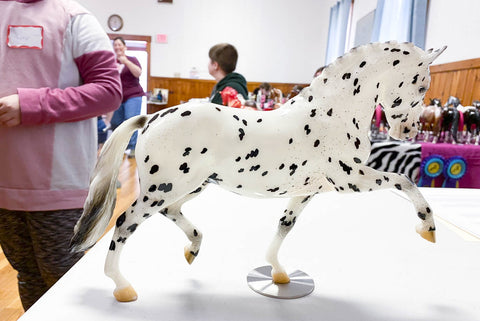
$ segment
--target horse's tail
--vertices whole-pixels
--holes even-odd
[[[82,215],[76,224],[70,246],[70,251],[83,251],[93,246],[105,230],[113,214],[116,200],[116,186],[119,168],[123,159],[124,151],[127,146],[131,136],[136,129],[143,128],[149,117],[144,115],[131,118],[127,120],[115,130],[105,144],[102,150],[90,180],[90,186],[88,195],[84,205],[84,210]]]

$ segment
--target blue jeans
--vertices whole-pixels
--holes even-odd
[[[126,120],[132,117],[139,115],[141,111],[141,107],[142,97],[132,97],[120,105],[120,106],[114,113],[111,122],[112,130],[114,130],[119,126]],[[131,150],[135,149],[136,144],[137,140],[137,131],[135,131],[131,138],[127,147],[127,149],[131,149]]]

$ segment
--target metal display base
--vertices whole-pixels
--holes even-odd
[[[269,266],[261,266],[251,271],[247,276],[247,283],[252,290],[268,297],[283,299],[294,299],[303,297],[309,295],[314,289],[314,282],[312,278],[305,273],[299,270],[297,270],[288,275],[290,278],[290,282],[286,284],[277,284],[272,281],[271,271],[273,267]]]

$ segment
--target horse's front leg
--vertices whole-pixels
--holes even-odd
[[[297,218],[313,196],[301,196],[299,197],[295,197],[290,200],[288,206],[279,222],[276,234],[267,252],[266,259],[272,266],[272,276],[273,282],[282,284],[290,282],[290,279],[278,260],[278,252],[283,241],[286,236],[294,226]]]
[[[409,199],[411,200],[419,218],[420,218],[420,222],[416,227],[416,231],[425,239],[431,242],[435,242],[435,225],[431,208],[417,187],[406,175],[393,173],[381,172],[373,169],[367,166],[360,166],[362,167],[358,170],[363,174],[358,176],[360,179],[355,187],[360,191],[372,191],[382,189],[390,188],[398,190],[406,194]]]

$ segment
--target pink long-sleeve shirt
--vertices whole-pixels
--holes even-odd
[[[27,211],[39,211],[82,208],[88,191],[89,176],[96,160],[97,137],[96,116],[116,109],[121,103],[121,87],[119,75],[109,39],[96,19],[77,3],[69,0],[0,0],[0,97],[18,93],[21,112],[21,125],[9,128],[0,126],[0,208]]]

